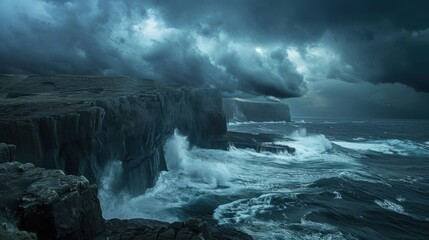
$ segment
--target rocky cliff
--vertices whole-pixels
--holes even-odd
[[[191,143],[203,146],[208,136],[220,136],[226,133],[226,123],[222,108],[222,99],[217,91],[209,89],[198,89],[165,84],[149,80],[121,77],[53,76],[37,75],[0,75],[0,142],[16,145],[16,161],[30,162],[38,166],[53,169],[61,169],[68,174],[84,175],[92,182],[99,182],[105,166],[114,159],[122,162],[125,175],[117,179],[115,186],[119,189],[134,193],[140,193],[154,184],[160,171],[165,170],[166,166],[162,147],[166,139],[177,128],[184,134],[188,135]]]
[[[2,143],[0,143],[0,163],[2,162],[6,162],[13,161],[15,158],[16,150],[16,146],[8,144]]]

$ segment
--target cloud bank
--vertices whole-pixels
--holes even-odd
[[[199,1],[183,0],[177,1],[49,0],[0,0],[0,73],[83,74],[125,75],[203,87],[219,88],[226,95],[264,95],[284,98],[302,96],[309,90],[309,84],[323,80],[336,80],[348,82],[400,83],[421,92],[429,92],[429,69],[426,65],[429,61],[429,2],[417,0],[409,3],[402,1],[343,1],[337,0],[315,1],[245,1],[237,0]]]

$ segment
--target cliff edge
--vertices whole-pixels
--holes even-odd
[[[109,77],[50,75],[0,75],[0,142],[16,145],[16,161],[30,162],[39,167],[63,170],[66,174],[83,175],[93,183],[98,183],[106,166],[112,161],[122,161],[124,173],[115,184],[119,190],[124,190],[133,194],[138,194],[153,186],[160,171],[166,170],[163,148],[164,142],[176,128],[182,133],[188,136],[191,144],[203,146],[208,138],[214,136],[223,136],[226,132],[226,123],[222,108],[221,94],[214,89],[199,89],[160,83],[155,81],[125,77]]]

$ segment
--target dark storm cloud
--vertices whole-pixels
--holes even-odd
[[[244,1],[175,1],[161,4],[161,8],[169,23],[181,27],[190,27],[193,23],[190,19],[202,22],[214,23],[236,38],[251,38],[256,42],[285,42],[300,49],[320,41],[327,35],[332,39],[324,45],[335,50],[345,64],[350,67],[349,74],[345,74],[337,66],[333,66],[327,77],[350,81],[362,80],[377,83],[389,83],[398,82],[410,86],[419,91],[429,92],[429,68],[425,67],[429,60],[429,15],[427,11],[429,7],[429,2],[424,0],[408,1],[374,1],[370,0],[356,1],[329,0],[321,1],[260,1],[256,0]]]
[[[335,79],[354,82],[365,81],[376,83],[400,83],[410,86],[419,91],[429,92],[429,69],[425,66],[429,61],[429,1],[346,1],[336,0],[314,1],[273,1],[243,0],[193,1],[189,0],[167,1],[116,1],[18,0],[14,1],[0,0],[0,40],[0,73],[52,73],[126,75],[143,77],[192,85],[218,88],[227,93],[260,94],[281,97],[293,97],[305,94],[311,81],[323,79]]]
[[[163,21],[164,16],[158,12],[158,6],[147,1],[125,1],[121,2],[111,1],[34,1],[18,0],[14,2],[1,1],[1,25],[0,38],[2,42],[0,49],[0,73],[53,73],[123,75],[136,76],[197,86],[216,87],[227,93],[272,95],[280,97],[301,96],[305,90],[302,76],[296,73],[295,68],[288,66],[279,66],[279,63],[261,63],[263,57],[256,54],[252,43],[248,43],[248,49],[241,48],[239,42],[233,46],[227,46],[232,39],[219,39],[220,30],[214,34],[215,23],[210,22],[210,30],[207,24],[178,28]],[[213,39],[211,52],[204,52],[197,46]],[[284,64],[293,64],[284,60]]]

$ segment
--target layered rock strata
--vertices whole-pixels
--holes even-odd
[[[15,159],[16,150],[16,146],[8,144],[2,143],[0,143],[0,163],[12,161]]]
[[[63,169],[67,174],[84,175],[92,182],[98,183],[107,164],[114,160],[123,162],[124,175],[114,184],[118,189],[137,194],[154,185],[159,172],[166,169],[162,146],[167,138],[172,134],[175,128],[189,137],[191,144],[202,146],[206,144],[205,140],[212,136],[220,136],[226,134],[226,123],[222,108],[222,99],[217,91],[209,89],[198,89],[165,84],[149,80],[121,77],[103,77],[47,75],[0,75],[0,142],[16,145],[16,161],[32,162],[37,166],[53,169]]]

